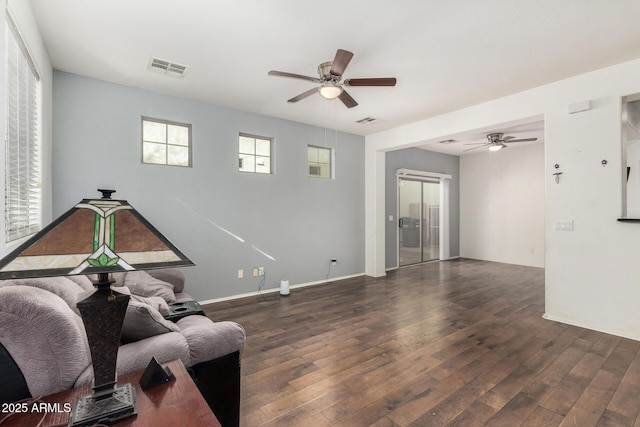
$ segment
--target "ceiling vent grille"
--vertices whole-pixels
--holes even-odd
[[[445,139],[447,140],[442,140],[438,142],[441,144],[451,144],[457,142],[455,139]]]
[[[366,117],[362,119],[361,119],[355,122],[357,123],[365,125],[369,125],[377,122],[378,120],[378,119],[371,117]]]
[[[167,75],[173,77],[179,78],[183,78],[188,68],[187,66],[175,63],[165,60],[151,57],[148,64],[148,70]]]

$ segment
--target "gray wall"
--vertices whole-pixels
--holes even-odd
[[[397,204],[396,170],[402,168],[452,175],[450,186],[450,255],[454,257],[460,255],[459,234],[459,214],[460,210],[459,197],[460,190],[459,167],[459,157],[425,150],[417,148],[409,148],[385,153],[385,208],[387,220],[385,230],[385,269],[397,267],[397,243],[398,221],[396,216]],[[388,221],[389,215],[393,215],[394,221]]]
[[[364,273],[364,137],[339,133],[336,154],[336,180],[306,178],[306,144],[324,145],[325,129],[293,122],[252,114],[55,71],[53,89],[53,214],[55,218],[83,198],[98,196],[97,188],[113,188],[118,191],[113,197],[127,200],[198,265],[185,270],[189,292],[200,301],[258,291],[259,278],[250,277],[252,267],[265,266],[266,282],[263,289],[278,288],[281,279],[288,279],[292,285]],[[192,124],[193,168],[186,168],[141,164],[141,115]],[[240,132],[274,138],[275,173],[271,175],[240,173],[237,169],[238,136]],[[328,132],[327,146],[334,147],[335,134]],[[244,279],[237,279],[238,269],[244,269]],[[330,267],[330,258],[338,258],[338,264]]]

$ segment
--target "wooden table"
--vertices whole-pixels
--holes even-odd
[[[177,360],[167,363],[177,380],[143,391],[140,386],[139,380],[144,370],[134,372],[122,375],[118,379],[119,384],[130,383],[134,386],[136,395],[137,416],[124,420],[112,425],[119,427],[163,426],[222,427],[218,421],[189,375],[181,361]],[[14,415],[5,421],[2,427],[35,426],[46,413],[42,427],[46,427],[68,422],[70,414],[70,409],[77,397],[91,394],[91,384],[87,385],[44,397],[40,400],[46,403],[57,404],[60,409],[58,412],[55,405],[49,405],[48,409],[44,408],[39,414],[37,410]],[[5,414],[0,414],[1,419]]]

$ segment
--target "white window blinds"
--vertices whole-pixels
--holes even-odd
[[[7,12],[7,25],[6,38],[7,42],[6,59],[6,98],[7,108],[6,112],[5,161],[5,238],[7,242],[35,233],[41,228],[41,181],[39,143],[38,133],[39,125],[38,92],[39,76],[25,44],[10,14]]]

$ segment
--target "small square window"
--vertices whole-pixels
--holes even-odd
[[[308,177],[328,179],[332,179],[332,149],[328,148],[313,146],[309,145],[307,153],[307,169]]]
[[[239,159],[238,170],[242,172],[246,172],[268,174],[272,174],[272,140],[268,138],[239,134]]]
[[[177,123],[155,119],[142,118],[142,162],[148,164],[154,164],[191,167],[191,125]]]

